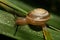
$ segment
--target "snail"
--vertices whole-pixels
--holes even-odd
[[[44,23],[50,19],[50,15],[47,10],[46,10],[42,8],[38,8],[36,9],[35,9],[31,11],[27,14],[25,18],[21,17],[17,18],[16,23],[20,25],[30,24],[33,25],[41,25],[46,24]]]
[[[32,25],[37,25],[41,27],[43,31],[43,34],[46,40],[48,40],[49,37],[49,40],[52,40],[52,38],[50,34],[47,30],[46,24],[45,23],[50,19],[50,15],[47,10],[40,8],[36,8],[38,9],[35,9],[31,11],[27,14],[25,18],[20,17],[18,19],[17,17],[16,23],[19,25],[31,24]],[[49,35],[49,36],[48,37],[48,35]]]

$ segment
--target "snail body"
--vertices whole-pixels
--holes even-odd
[[[26,24],[37,25],[41,25],[45,23],[46,21],[50,19],[50,15],[47,10],[40,8],[36,8],[38,9],[35,9],[29,12],[26,16],[26,18],[19,18],[21,19],[17,20],[17,24],[18,22],[21,26],[21,24]]]
[[[18,17],[16,21],[16,24],[20,25],[24,25],[27,24],[26,19],[27,18],[19,17]]]

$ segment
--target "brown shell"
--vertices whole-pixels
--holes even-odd
[[[47,10],[40,8],[36,8],[38,9],[35,9],[28,14],[26,18],[27,22],[28,23],[34,25],[39,25],[43,24],[48,20],[50,19],[50,15]]]

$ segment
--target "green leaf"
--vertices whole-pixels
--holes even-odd
[[[51,14],[51,18],[48,22],[49,25],[55,27],[55,28],[60,29],[60,16],[54,15],[56,14]]]
[[[4,11],[0,10],[0,27],[1,29],[0,30],[3,30],[1,31],[0,32],[4,31],[5,32],[13,34],[14,32],[14,26],[15,22],[14,19],[15,19],[13,15]],[[10,29],[12,30],[9,30]]]
[[[18,31],[16,32],[16,35],[14,37],[15,29],[16,29],[16,27],[14,27],[15,26],[15,17],[12,14],[10,14],[12,12],[8,13],[9,12],[3,11],[4,9],[3,10],[0,10],[0,34],[6,35],[12,37],[12,38],[16,38],[17,40],[44,40],[43,34],[42,31],[37,32],[37,31],[33,30],[29,27],[29,25],[20,26],[18,27]],[[32,6],[27,4],[21,0],[8,0],[6,1],[6,0],[0,0],[0,1],[2,1],[12,7],[11,9],[13,9],[14,11],[18,11],[16,13],[19,12],[18,15],[20,14],[24,15],[25,14],[26,15],[25,13],[29,12],[30,10],[34,9],[35,7]],[[59,30],[60,29],[60,17],[55,14],[53,14],[53,13],[51,14],[51,19],[46,23],[49,24],[49,26],[51,26],[58,29]],[[49,28],[46,29],[50,32],[51,36],[52,36],[53,40],[60,40],[60,31],[56,31]],[[8,7],[9,9],[6,10],[12,11],[10,10],[10,7]],[[22,12],[21,14],[20,12]],[[23,9],[23,10],[20,9]],[[23,10],[25,10],[23,11]],[[6,6],[5,6],[6,7]],[[5,8],[6,9],[6,8]],[[22,13],[23,13],[23,14]]]
[[[13,37],[13,36],[15,29],[14,24],[15,26],[15,20],[14,22],[15,19],[13,15],[7,12],[0,10],[0,34],[4,34],[10,36],[14,38],[15,38],[17,37]]]
[[[43,34],[42,31],[40,31],[38,32],[31,29],[29,29],[31,28],[27,25],[23,26],[20,26],[18,29],[16,36],[21,37],[23,38],[21,39],[28,40],[44,40]],[[47,28],[48,31],[51,35],[53,39],[54,40],[60,40],[60,36],[59,38],[60,35],[60,32],[55,31],[49,28]]]

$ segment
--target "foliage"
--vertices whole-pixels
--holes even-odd
[[[58,11],[57,14],[53,12],[51,12],[55,10],[52,10],[52,8],[48,6],[51,6],[51,5],[48,5],[50,3],[48,2],[48,4],[45,4],[45,6],[43,4],[41,4],[41,2],[43,3],[44,1],[40,1],[41,0],[35,1],[35,0],[2,0],[7,3],[8,5],[12,6],[10,8],[7,5],[8,9],[5,8],[5,9],[1,6],[1,4],[0,4],[0,34],[3,34],[12,37],[18,40],[44,40],[43,34],[42,31],[36,31],[30,28],[30,26],[29,25],[24,25],[24,26],[18,26],[18,29],[17,31],[16,34],[15,34],[15,31],[16,31],[16,27],[15,27],[16,25],[15,25],[15,20],[16,20],[15,15],[13,15],[13,12],[14,14],[17,13],[17,15],[21,16],[22,15],[22,16],[26,16],[26,13],[28,13],[31,10],[35,8],[38,8],[38,7],[44,8],[49,11],[51,15],[51,19],[47,23],[49,25],[49,27],[47,27],[47,30],[49,31],[53,39],[53,40],[60,40],[60,16],[58,15]],[[10,5],[8,2],[5,1],[8,1],[11,2],[13,5]],[[56,9],[55,11],[58,10]],[[31,3],[31,2],[33,2]],[[0,0],[1,1],[1,0]],[[1,2],[0,2],[1,3]],[[34,2],[35,2],[35,3]],[[39,3],[40,2],[40,3]],[[47,6],[46,5],[47,5]],[[6,6],[5,6],[6,7]],[[55,6],[54,7],[55,7]],[[51,10],[52,10],[52,11]],[[15,35],[14,35],[15,34]]]

